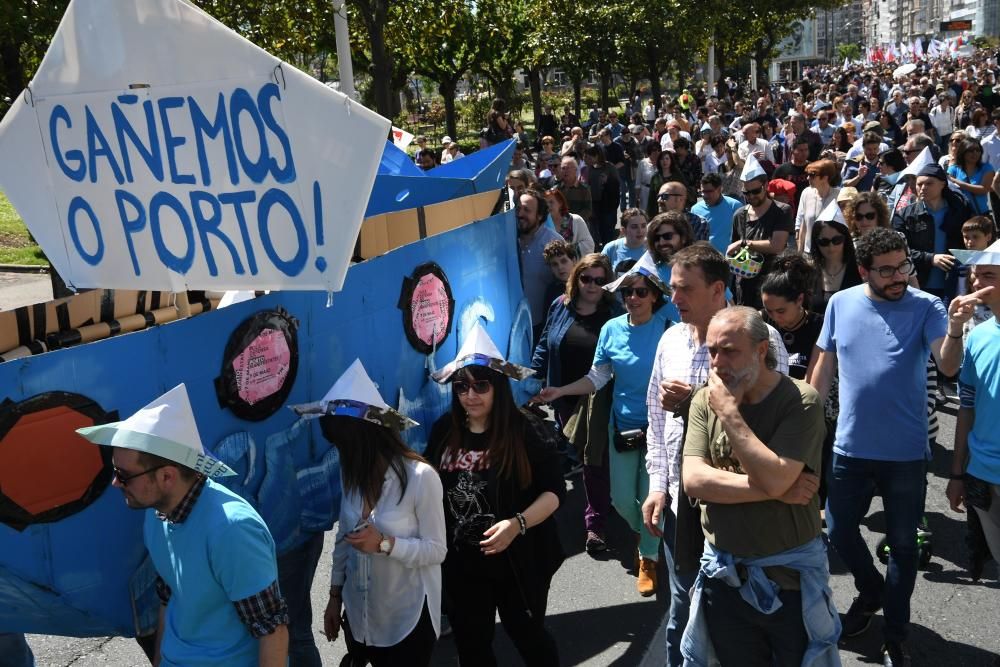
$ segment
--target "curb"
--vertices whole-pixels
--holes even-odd
[[[7,264],[0,264],[0,272],[29,274],[33,273],[38,274],[49,274],[52,268],[48,265],[29,265]]]

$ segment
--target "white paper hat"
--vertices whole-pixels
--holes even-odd
[[[443,368],[432,375],[432,379],[440,383],[447,383],[455,372],[464,367],[472,365],[484,366],[517,380],[522,380],[534,374],[534,370],[506,361],[479,321],[477,321],[469,332],[460,349],[455,359],[447,364]]]
[[[93,443],[148,453],[173,461],[202,474],[212,477],[232,476],[236,474],[231,468],[206,452],[201,441],[185,385],[180,384],[139,410],[126,420],[113,423],[77,429],[78,433]]]
[[[926,146],[908,166],[900,174],[899,178],[903,178],[907,176],[912,176],[916,177],[924,166],[934,163],[933,155],[929,146]]]
[[[757,159],[753,154],[749,154],[747,158],[742,172],[740,177],[740,181],[747,182],[762,176],[766,177],[767,175]]]
[[[353,417],[386,427],[401,430],[419,424],[386,404],[373,381],[369,377],[360,360],[356,359],[327,392],[321,400],[317,402],[288,406],[298,414],[310,417],[317,417],[325,415],[336,415]]]
[[[984,250],[980,251],[961,249],[954,249],[949,251],[963,264],[971,266],[978,265],[996,265],[1000,266],[1000,240],[994,243]]]
[[[837,200],[834,200],[821,211],[816,220],[824,222],[831,221],[839,222],[845,226],[847,226],[847,224]]]
[[[700,129],[701,132],[710,132],[713,130],[708,122],[704,122]]]
[[[613,282],[606,285],[602,288],[610,292],[616,292],[621,286],[624,281],[634,275],[642,275],[649,279],[663,294],[665,298],[669,297],[670,290],[660,277],[654,260],[649,251],[646,251],[634,265],[624,274]]]

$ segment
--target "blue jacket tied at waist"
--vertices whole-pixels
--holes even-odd
[[[778,585],[766,577],[763,567],[781,566],[795,569],[800,575],[803,621],[809,640],[801,667],[837,667],[841,665],[837,644],[841,630],[840,620],[832,600],[832,592],[828,585],[829,573],[826,548],[820,536],[802,546],[766,557],[756,558],[741,558],[717,549],[706,540],[699,573],[692,590],[690,617],[682,639],[681,646],[685,667],[708,667],[714,653],[708,632],[707,622],[701,607],[701,596],[706,578],[721,579],[732,587],[739,587],[742,598],[755,609],[765,614],[774,613],[781,605]],[[744,565],[748,579],[743,583],[737,573],[736,565]]]

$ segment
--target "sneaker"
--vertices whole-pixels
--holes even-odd
[[[887,641],[881,648],[883,667],[907,667],[911,664],[910,657],[905,646],[902,642]]]
[[[657,574],[656,569],[657,565],[656,561],[640,557],[639,562],[637,585],[637,590],[642,597],[648,597],[655,594],[657,586]]]
[[[585,545],[585,549],[588,554],[592,554],[606,551],[608,547],[604,536],[597,532],[588,530]]]
[[[844,617],[842,623],[842,637],[853,637],[862,634],[870,627],[874,613],[881,609],[881,603],[876,603],[873,605],[864,601],[862,597],[858,596],[854,600]]]

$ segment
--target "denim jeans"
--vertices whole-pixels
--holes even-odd
[[[681,652],[681,639],[687,624],[690,608],[690,592],[699,571],[677,572],[673,556],[676,533],[676,518],[668,505],[664,510],[663,533],[665,568],[668,574],[670,591],[670,605],[665,635],[667,663],[668,667],[682,667],[683,659]]]
[[[35,663],[33,654],[25,639],[24,634],[18,633],[0,633],[0,667],[34,667]]]
[[[755,609],[742,598],[740,590],[719,579],[707,579],[702,594],[702,603],[714,649],[722,667],[797,667],[801,664],[808,645],[808,637],[803,623],[801,591],[796,590],[783,590],[778,594],[783,606],[771,614],[765,614]]]
[[[923,511],[925,492],[926,464],[924,460],[901,462],[871,460],[844,456],[834,452],[828,489],[826,517],[831,542],[853,575],[855,586],[862,598],[871,605],[880,601],[884,608],[886,640],[901,641],[906,638],[910,615],[910,598],[914,588],[918,564],[916,530]],[[860,532],[860,524],[868,512],[875,491],[880,493],[883,500],[886,528],[886,537],[890,553],[885,579],[875,566],[873,556]]]
[[[324,533],[315,533],[304,542],[278,558],[279,586],[288,606],[289,620],[289,667],[321,667],[322,663],[315,641],[312,620],[311,590],[315,571],[323,548],[324,540]]]

